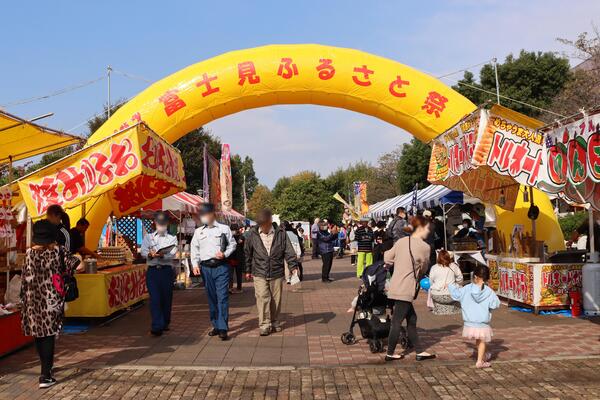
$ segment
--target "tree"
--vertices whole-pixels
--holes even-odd
[[[571,76],[568,59],[549,52],[530,52],[522,50],[516,58],[510,53],[503,63],[497,63],[498,77],[501,95],[545,109],[549,108],[553,99],[563,88]],[[492,64],[485,64],[480,71],[479,84],[474,82],[473,74],[467,71],[462,79],[453,88],[468,98],[476,104],[480,105],[487,101],[496,102],[496,84],[494,68]],[[541,111],[526,105],[501,98],[501,103],[521,113],[534,117],[541,115]],[[474,87],[486,90],[492,93],[486,93],[473,88]]]
[[[259,211],[264,208],[273,208],[273,197],[271,192],[267,186],[263,185],[257,185],[254,190],[252,195],[248,202],[248,216],[253,219],[255,219]]]
[[[574,52],[573,56],[583,61],[575,67],[571,78],[566,84],[562,91],[554,98],[551,109],[560,114],[567,116],[577,113],[581,108],[592,109],[600,105],[600,33],[597,27],[593,26],[593,32],[590,36],[587,32],[580,34],[576,40],[557,39],[562,43],[572,48]]]
[[[203,189],[204,144],[207,144],[209,153],[218,159],[221,157],[221,142],[219,138],[212,135],[210,131],[206,131],[201,127],[187,134],[179,139],[173,144],[181,153],[186,177],[187,191],[193,193],[197,193]]]
[[[398,175],[399,185],[401,193],[406,193],[413,190],[415,184],[419,184],[420,189],[429,185],[427,178],[429,164],[431,152],[430,146],[414,138],[411,141],[411,142],[402,146],[401,154],[398,165]]]
[[[324,218],[336,219],[334,213],[336,206],[335,201],[332,197],[333,193],[329,191],[324,181],[315,172],[302,172],[288,179],[289,183],[282,192],[281,196],[276,203],[275,210],[284,220],[300,220],[309,221],[318,216]]]
[[[243,201],[243,192],[244,176],[246,183],[246,195],[248,199],[251,198],[258,184],[258,179],[254,170],[253,159],[247,156],[245,156],[243,160],[239,155],[236,154],[231,157],[232,179],[233,207],[238,210],[243,211],[244,204]]]

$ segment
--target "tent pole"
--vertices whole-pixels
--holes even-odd
[[[598,250],[600,250],[595,248],[595,243],[594,220],[594,216],[593,209],[590,204],[588,211],[589,216],[588,220],[589,226],[589,233],[588,238],[590,245],[589,263],[596,263],[600,261]]]
[[[443,220],[444,238],[444,247],[447,251],[448,248],[447,243],[447,235],[446,218],[446,214],[445,205],[443,202],[442,206],[443,216]]]

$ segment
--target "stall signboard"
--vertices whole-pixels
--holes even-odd
[[[526,304],[533,304],[533,269],[529,264],[501,261],[498,264],[498,287],[497,292],[499,296]]]
[[[600,109],[589,115],[585,115],[581,118],[564,125],[554,124],[541,130],[545,135],[545,147],[543,155],[543,166],[539,188],[547,192],[559,194],[568,200],[577,203],[590,203],[595,209],[600,210]]]
[[[499,174],[490,167],[486,165],[475,164],[474,157],[480,143],[479,138],[481,127],[487,125],[488,117],[488,111],[481,109],[468,115],[433,141],[428,174],[428,179],[431,183],[443,185],[451,189],[466,193],[485,202],[498,205],[509,210],[514,209],[519,186],[510,176]]]
[[[545,306],[568,304],[569,300],[569,291],[580,291],[582,287],[582,264],[567,265],[563,264],[556,265],[550,264],[541,265],[541,294],[540,305]]]
[[[113,212],[117,217],[128,214],[157,200],[181,191],[185,189],[185,178],[181,156],[177,150],[143,124],[139,123],[102,141],[83,149],[20,180],[19,188],[32,218],[42,216],[50,205],[57,204],[67,209],[76,207],[94,198],[105,195],[109,197]]]
[[[500,297],[534,307],[549,308],[564,308],[569,306],[569,292],[573,290],[581,290],[582,282],[582,270],[583,264],[556,264],[536,262],[529,262],[533,259],[511,258],[488,254],[486,257],[490,273],[489,285]]]
[[[221,203],[221,211],[230,211],[232,208],[232,180],[231,169],[230,144],[222,144],[220,170]]]
[[[70,302],[66,312],[66,317],[105,317],[148,298],[148,293],[146,283],[146,264],[116,267],[107,269],[94,274],[76,274],[80,296],[77,300]]]
[[[369,206],[367,198],[367,181],[358,181],[353,183],[354,189],[354,206],[357,211],[358,209],[362,217],[367,214],[369,210]]]
[[[13,238],[15,233],[12,224],[13,220],[12,209],[12,192],[10,187],[6,186],[1,188],[0,189],[0,239],[4,239]]]

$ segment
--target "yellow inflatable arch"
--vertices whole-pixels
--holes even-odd
[[[243,110],[278,104],[312,104],[342,108],[373,116],[404,129],[422,141],[428,142],[451,126],[463,116],[477,108],[469,100],[431,76],[394,61],[356,50],[311,44],[294,45],[273,45],[230,52],[187,67],[153,84],[123,106],[88,140],[88,144],[93,144],[114,133],[143,120],[156,132],[171,143],[193,130],[211,121]],[[88,235],[91,244],[97,242],[101,228],[111,211],[107,199],[101,198],[87,208],[87,216],[91,223]]]

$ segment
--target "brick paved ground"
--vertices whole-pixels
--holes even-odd
[[[266,338],[258,335],[253,293],[250,284],[246,284],[244,294],[231,296],[230,341],[225,342],[205,336],[209,326],[204,291],[199,289],[176,292],[172,328],[169,333],[160,338],[148,337],[149,313],[145,306],[105,326],[96,326],[84,334],[62,335],[57,344],[57,365],[61,370],[60,374],[79,389],[102,382],[113,390],[112,378],[137,387],[156,373],[164,380],[173,372],[173,380],[209,382],[218,386],[211,393],[228,393],[222,398],[227,398],[238,386],[226,384],[230,379],[234,382],[251,382],[257,371],[226,371],[215,376],[197,369],[201,367],[322,367],[333,367],[328,369],[301,370],[302,381],[312,382],[315,398],[326,398],[327,390],[337,391],[341,399],[351,385],[341,388],[317,383],[309,374],[316,373],[325,381],[330,376],[350,377],[369,370],[346,368],[353,365],[383,365],[382,354],[371,354],[365,340],[349,347],[340,342],[340,334],[348,329],[350,315],[345,313],[358,285],[347,259],[334,261],[333,284],[321,284],[318,263],[310,261],[306,263],[306,279],[299,290],[293,291],[286,287],[282,316],[284,331]],[[536,316],[513,311],[503,306],[494,316],[493,324],[495,335],[491,348],[495,358],[494,370],[513,368],[501,363],[521,360],[546,359],[550,357],[600,356],[600,322],[555,316]],[[424,305],[424,299],[420,299],[417,305],[421,340],[440,356],[438,360],[417,368],[413,356],[402,361],[398,385],[402,382],[412,389],[422,386],[419,373],[426,377],[430,368],[441,368],[444,363],[459,363],[465,372],[461,379],[479,374],[470,368],[473,345],[460,337],[461,316],[433,316]],[[6,382],[21,381],[30,385],[38,367],[34,349],[30,347],[0,360],[0,374],[10,372],[0,383],[10,392],[18,385]],[[282,379],[290,387],[299,387],[286,371],[257,372],[274,376],[269,383]],[[551,368],[549,363],[514,364],[526,370]],[[155,371],[156,367],[193,368],[189,376],[183,372]],[[285,394],[259,387],[266,398]],[[578,365],[555,361],[552,367],[560,369]],[[289,399],[301,392],[295,392],[290,389]],[[569,375],[576,386],[579,378]],[[372,382],[369,390],[374,390],[377,382]],[[164,385],[174,390],[178,385]],[[385,369],[383,374],[391,374],[390,369]],[[495,378],[495,385],[504,385]],[[554,380],[547,385],[559,385]],[[352,395],[360,393],[351,388]],[[202,388],[209,390],[208,382]]]

